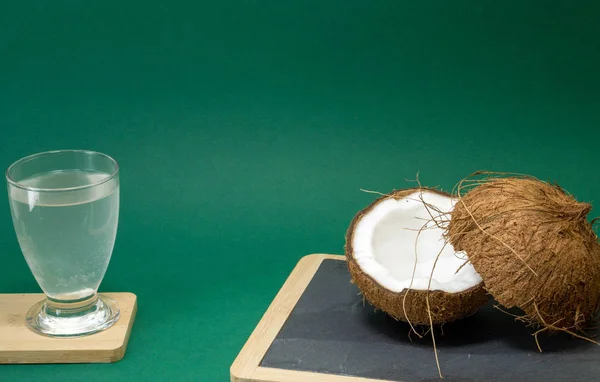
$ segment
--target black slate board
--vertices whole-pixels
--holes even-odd
[[[420,339],[413,334],[408,336],[410,327],[365,304],[357,288],[350,283],[350,277],[344,261],[325,259],[261,362],[261,366],[285,369],[408,382],[439,380],[430,335]],[[436,339],[442,371],[446,381],[600,381],[600,346],[562,334],[538,336],[543,352],[538,351],[530,328],[494,308],[492,301],[473,316],[444,326],[443,333],[436,331]]]

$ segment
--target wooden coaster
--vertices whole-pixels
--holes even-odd
[[[112,327],[104,331],[87,336],[74,338],[56,338],[46,337],[35,333],[28,328],[25,323],[25,315],[30,307],[44,298],[44,294],[0,294],[0,364],[64,363],[107,363],[120,361],[124,356],[137,309],[137,298],[135,294],[129,293],[102,293],[118,302],[120,310],[120,318]]]

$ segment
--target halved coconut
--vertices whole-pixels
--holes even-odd
[[[489,299],[481,278],[468,261],[465,254],[456,252],[451,245],[445,241],[442,221],[446,221],[457,200],[448,194],[425,188],[398,190],[388,196],[382,196],[355,216],[347,232],[345,253],[352,279],[368,302],[396,319],[416,324],[430,324],[427,306],[427,291],[433,324],[441,324],[471,315]]]

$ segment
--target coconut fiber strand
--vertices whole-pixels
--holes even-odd
[[[600,245],[587,216],[591,209],[589,204],[579,202],[558,186],[528,177],[508,177],[483,180],[461,197],[453,210],[446,234],[449,241],[457,251],[465,251],[477,272],[481,275],[487,290],[499,303],[508,308],[517,307],[524,311],[524,319],[549,330],[583,331],[591,322],[598,309],[600,293]]]

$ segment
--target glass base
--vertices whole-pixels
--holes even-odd
[[[73,337],[89,335],[109,328],[117,322],[120,315],[120,311],[116,302],[108,297],[100,294],[96,294],[88,298],[73,302],[56,301],[48,298],[37,303],[28,311],[26,318],[26,323],[29,328],[35,332],[42,335],[54,337]]]

